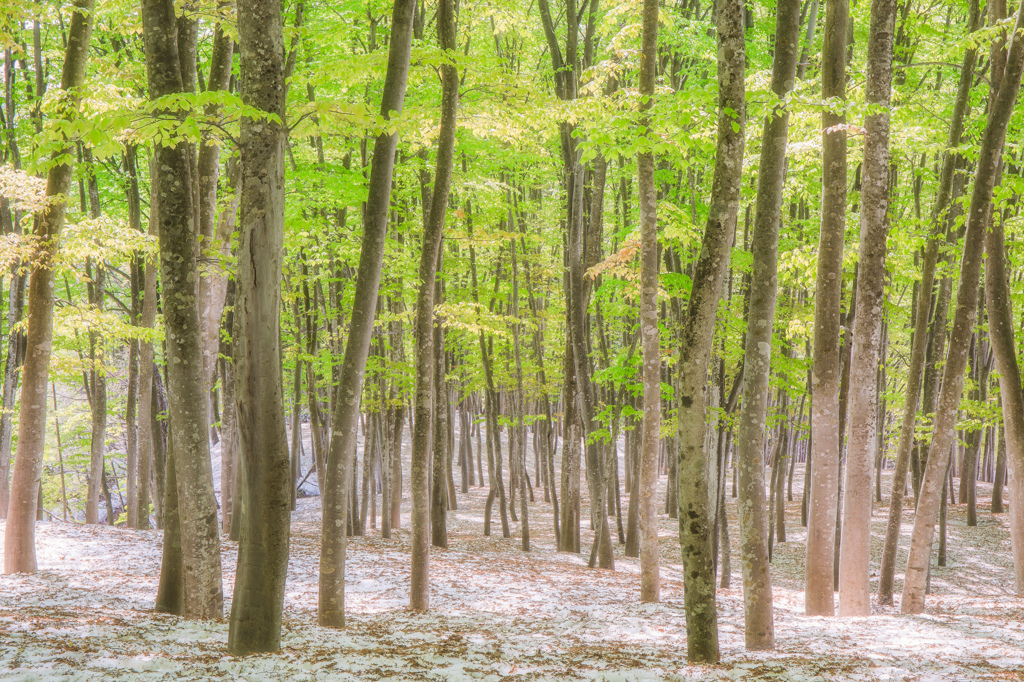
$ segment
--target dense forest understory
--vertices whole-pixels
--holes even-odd
[[[678,543],[672,521],[661,519],[659,534],[663,584],[661,604],[639,604],[639,562],[616,551],[616,571],[591,571],[580,556],[556,552],[553,532],[541,523],[534,531],[532,552],[520,552],[519,539],[481,538],[486,489],[472,486],[450,518],[448,549],[433,554],[432,612],[420,614],[408,610],[410,537],[406,530],[385,541],[374,531],[350,541],[347,570],[348,621],[344,632],[316,626],[319,497],[300,498],[294,514],[281,652],[244,659],[224,655],[227,623],[185,621],[153,612],[161,550],[160,533],[51,523],[39,526],[40,573],[1,576],[0,630],[6,638],[0,659],[0,679],[62,679],[99,674],[104,679],[371,679],[826,680],[1014,680],[1024,664],[1024,608],[1005,586],[1012,569],[1005,518],[990,515],[987,503],[979,506],[979,526],[967,529],[964,505],[949,507],[950,547],[945,566],[933,568],[929,615],[906,619],[892,607],[875,608],[871,617],[838,620],[803,616],[804,531],[799,527],[800,501],[786,502],[787,542],[775,545],[772,565],[778,645],[774,653],[745,653],[738,545],[731,544],[732,586],[718,592],[723,665],[688,665],[685,659],[685,628]],[[226,594],[231,592],[237,544],[229,541],[222,547]],[[873,547],[880,553],[886,515],[879,509],[872,518]],[[730,524],[738,520],[731,496],[726,508]],[[532,508],[538,515],[550,512],[550,505],[537,501]],[[663,500],[666,478],[660,477],[658,497]]]

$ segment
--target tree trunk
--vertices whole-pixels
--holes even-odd
[[[640,482],[639,471],[641,442],[642,438],[642,422],[631,418],[634,427],[627,435],[625,442],[625,457],[626,461],[625,476],[629,493],[629,501],[626,525],[626,535],[624,553],[626,557],[639,557],[639,514]],[[636,402],[634,397],[630,401],[635,408]]]
[[[158,146],[155,152],[157,173],[153,189],[159,196],[160,242],[164,321],[167,350],[169,420],[178,496],[184,581],[184,616],[191,618],[220,618],[223,614],[220,552],[208,435],[206,388],[202,376],[199,317],[196,304],[197,254],[197,228],[193,202],[193,179],[189,145],[181,142],[174,146]],[[182,74],[179,68],[178,38],[173,3],[169,0],[143,0],[142,13],[150,98],[183,92]]]
[[[138,519],[138,474],[139,456],[138,441],[139,351],[140,341],[133,337],[129,340],[128,381],[125,416],[126,446],[126,526],[137,529]],[[137,146],[131,145],[126,148],[122,158],[127,177],[126,195],[130,228],[142,233],[142,219],[137,167]],[[130,307],[129,322],[136,327],[140,324],[142,302],[140,289],[143,285],[142,258],[135,257],[131,260],[129,269]]]
[[[516,241],[513,237],[510,241],[510,249],[512,269],[512,295],[510,307],[513,345],[513,353],[516,385],[513,400],[513,429],[517,435],[516,440],[517,447],[514,455],[510,454],[510,462],[513,456],[518,460],[519,480],[521,531],[521,547],[523,551],[530,551],[530,537],[528,513],[528,500],[527,496],[528,482],[526,450],[526,427],[524,421],[525,399],[520,341],[520,327],[518,261],[516,251]],[[509,221],[509,230],[513,227],[513,218],[510,210]],[[534,468],[539,481],[540,469]],[[507,193],[509,201],[511,199],[510,189]]]
[[[999,431],[995,470],[994,474],[991,509],[993,514],[1004,513],[1003,496],[1004,481],[1006,476],[1006,443],[1004,430],[1006,426],[1000,426]]]
[[[238,540],[241,529],[240,525],[241,517],[235,512],[241,508],[240,497],[241,492],[239,482],[240,441],[236,404],[236,376],[234,358],[234,344],[232,338],[234,327],[234,305],[236,284],[234,280],[227,283],[226,304],[228,311],[224,317],[223,328],[230,333],[222,335],[219,350],[222,359],[220,363],[222,392],[224,404],[220,442],[221,448],[221,531]]]
[[[738,423],[737,452],[741,563],[743,570],[745,641],[747,650],[769,650],[774,648],[773,602],[767,535],[771,519],[765,516],[764,451],[771,357],[771,345],[777,295],[778,241],[788,133],[789,112],[781,106],[767,114],[763,130],[761,158],[758,176],[757,207],[751,246],[754,262],[749,298],[743,369],[743,399]],[[794,84],[799,30],[799,0],[784,0],[777,8],[772,84],[772,91],[784,100]]]
[[[48,374],[53,335],[54,283],[53,259],[56,253],[58,238],[65,222],[66,202],[57,200],[35,219],[34,235],[39,241],[29,285],[28,324],[19,413],[19,435],[13,470],[4,545],[4,573],[35,572],[37,568],[34,532],[43,462]],[[77,90],[84,82],[93,20],[94,0],[74,0],[60,87],[69,96],[68,115],[77,111],[80,95]],[[72,164],[63,163],[48,170],[46,197],[67,197],[72,178]],[[66,144],[54,154],[54,158],[72,159],[71,147]]]
[[[156,528],[161,530],[164,526],[163,521],[163,514],[165,502],[166,480],[167,439],[166,416],[166,397],[160,379],[159,370],[154,363],[152,368],[151,405],[150,409],[152,441],[153,448],[152,457],[153,478],[155,487],[152,497],[155,510]]]
[[[199,145],[197,164],[199,190],[198,194],[201,276],[197,284],[197,298],[200,315],[203,373],[206,386],[212,388],[218,374],[216,368],[225,291],[225,277],[221,272],[219,260],[222,239],[215,239],[215,229],[218,188],[220,145],[209,140],[209,134],[204,132]],[[207,93],[228,90],[231,75],[234,42],[219,21],[214,31]],[[207,391],[210,424],[214,423],[214,404],[212,391]],[[211,104],[206,106],[205,115],[215,118],[219,115],[219,106]],[[217,437],[216,428],[212,427],[210,436]]]
[[[404,404],[395,408],[395,415],[392,435],[391,472],[389,487],[391,491],[391,500],[390,509],[392,530],[396,530],[400,527],[401,515],[402,485],[402,437],[406,415],[406,410]]]
[[[949,202],[957,156],[951,150],[959,145],[962,132],[977,54],[977,49],[969,49],[965,52],[958,90],[939,182],[939,189],[933,214],[934,231],[926,247],[922,267],[922,275],[916,303],[916,314],[905,395],[906,404],[902,420],[890,496],[890,505],[880,569],[878,600],[881,605],[892,605],[893,585],[908,466],[913,442],[917,411],[924,377],[926,352],[928,340],[928,321],[931,305],[935,271],[941,236],[940,226],[944,223],[939,219]],[[972,0],[969,21],[969,32],[976,31],[980,14],[978,0]]]
[[[447,549],[447,513],[449,506],[446,469],[447,459],[447,402],[446,398],[444,334],[440,317],[432,312],[432,327],[434,360],[433,364],[432,401],[431,453],[428,459],[430,467],[430,499],[429,522],[431,545]],[[438,304],[442,302],[441,282],[435,280],[435,294],[434,299]],[[443,254],[439,252],[439,258],[443,258]]]
[[[239,0],[240,89],[243,103],[267,114],[267,119],[244,118],[241,124],[240,236],[236,298],[234,306],[233,361],[235,365],[236,415],[245,488],[260,494],[250,494],[240,533],[236,579],[229,625],[228,651],[236,655],[278,651],[289,548],[291,491],[290,459],[285,424],[282,369],[280,359],[280,322],[284,219],[285,101],[285,58],[281,4],[273,0]],[[220,328],[211,317],[206,323],[212,328]],[[230,50],[225,58],[230,64]]]
[[[718,73],[719,84],[716,158],[708,219],[699,257],[694,267],[689,307],[684,319],[680,338],[678,397],[679,446],[677,474],[680,503],[680,539],[683,561],[687,568],[684,574],[684,592],[687,629],[687,657],[689,661],[717,663],[719,659],[717,614],[711,532],[713,527],[708,476],[708,453],[704,450],[706,421],[705,388],[717,311],[736,226],[744,150],[745,110],[743,8],[739,2],[721,2],[717,9]]]
[[[90,470],[88,485],[86,513],[86,524],[99,524],[98,507],[105,464],[107,414],[107,385],[104,367],[103,338],[101,334],[91,331],[89,335],[91,367],[89,373],[89,401],[91,413]],[[91,307],[101,313],[104,306],[105,271],[102,264],[96,263],[95,269],[91,268],[87,261],[87,271],[92,280],[89,286]],[[98,217],[98,211],[93,210],[93,218]]]
[[[417,355],[416,360],[416,417],[414,421],[411,478],[413,500],[412,507],[412,545],[410,606],[417,610],[429,609],[430,498],[429,473],[433,416],[435,394],[432,384],[439,378],[443,384],[443,368],[434,368],[438,358],[434,351],[434,312],[435,284],[451,181],[458,100],[458,73],[453,63],[441,66],[442,80],[441,133],[439,138],[434,183],[427,224],[424,234],[419,271],[420,287],[417,301],[416,322]],[[437,28],[439,42],[443,49],[453,49],[455,42],[455,24],[454,7],[451,0],[443,0],[438,9]],[[441,454],[434,448],[434,457]]]
[[[179,615],[184,614],[185,602],[184,569],[182,559],[182,544],[178,497],[178,489],[174,461],[173,440],[169,439],[166,452],[164,486],[165,493],[162,506],[162,517],[163,539],[161,568],[154,610],[158,612]]]
[[[19,370],[24,360],[23,345],[25,341],[25,334],[14,331],[15,325],[20,322],[23,316],[27,276],[18,272],[18,266],[14,266],[8,296],[7,320],[9,332],[5,364],[2,399],[3,409],[0,413],[0,519],[7,519],[10,494],[10,472],[13,425],[12,417],[18,385]]]
[[[322,534],[321,549],[318,614],[320,626],[344,627],[344,567],[346,539],[344,530],[348,516],[347,491],[350,487],[351,474],[363,381],[372,333],[384,251],[397,135],[384,132],[376,138],[370,175],[368,196],[364,214],[364,227],[351,320],[342,367],[340,389],[332,417],[333,429],[323,492],[323,528],[333,530]],[[380,114],[386,119],[401,112],[406,86],[415,0],[397,0],[393,9],[388,65]]]
[[[871,8],[866,85],[867,104],[874,109],[866,116],[861,204],[861,219],[856,301],[850,370],[849,446],[847,460],[840,561],[840,616],[868,616],[871,612],[869,577],[871,505],[871,474],[877,454],[878,406],[878,370],[881,347],[889,200],[889,106],[891,97],[893,42],[896,8],[896,0],[872,0]]]
[[[151,341],[139,341],[138,407],[138,434],[137,438],[138,476],[137,500],[135,506],[138,513],[134,528],[144,529],[149,527],[150,480],[156,464],[154,440],[163,436],[153,428],[154,419],[153,408],[154,380],[153,345]],[[157,302],[157,265],[147,260],[143,264],[143,287],[140,325],[145,329],[152,329],[155,325]],[[150,206],[149,235],[158,236],[159,224],[159,195],[151,193]]]
[[[823,171],[821,221],[816,282],[811,423],[814,465],[811,469],[805,573],[805,614],[810,615],[834,616],[833,576],[841,434],[839,422],[840,348],[840,312],[847,187],[846,132],[837,126],[845,125],[845,114],[825,110],[822,114],[822,157]],[[846,99],[846,38],[849,9],[848,0],[827,2],[822,61],[822,98]]]
[[[985,232],[985,289],[989,321],[989,334],[998,372],[1007,456],[1006,460],[1009,466],[1010,508],[1010,523],[1016,596],[1024,596],[1024,396],[1016,351],[1004,232],[1002,213],[988,216],[989,227]],[[1019,65],[1012,61],[1014,47],[1019,48],[1021,37],[1014,33],[1000,95],[1010,78],[1020,79]],[[994,162],[993,172],[1001,173],[1001,152]],[[994,102],[990,125],[999,112],[994,110],[1002,100]],[[976,468],[976,462],[968,463],[965,456],[964,467]],[[972,212],[970,218],[972,222],[977,214]],[[1011,72],[1011,68],[1017,69],[1016,73]],[[964,471],[961,478],[968,474]],[[1013,108],[1012,99],[1009,106]]]
[[[641,585],[641,602],[658,602],[660,598],[660,577],[656,499],[661,416],[660,359],[657,296],[657,286],[659,263],[657,237],[657,195],[654,182],[654,155],[646,150],[638,155],[638,182],[641,218],[641,298],[639,311],[642,343],[643,411],[643,428],[640,455],[640,498],[639,502]],[[643,22],[640,79],[641,110],[645,119],[641,125],[648,125],[647,112],[653,104],[657,52],[658,0],[645,0],[643,7]]]
[[[1019,9],[998,94],[992,102],[979,153],[966,230],[954,322],[947,352],[939,401],[933,426],[932,442],[920,493],[905,578],[901,612],[908,614],[921,613],[924,608],[925,586],[941,492],[944,484],[950,448],[953,441],[956,413],[962,389],[964,370],[977,311],[978,293],[985,229],[990,218],[992,193],[1000,165],[1009,119],[1013,111],[1024,66],[1024,43],[1016,33],[1024,15],[1024,1]],[[1024,570],[1024,560],[1017,556],[1023,545],[1019,541],[1013,543],[1017,570]],[[1023,529],[1016,525],[1010,536],[1015,539]],[[1004,391],[1004,415],[1008,395]],[[1015,438],[1012,434],[1007,440],[1008,444]]]

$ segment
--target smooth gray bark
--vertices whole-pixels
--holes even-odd
[[[1024,41],[1017,32],[1024,16],[1024,0],[1018,10],[998,93],[990,108],[988,120],[981,142],[967,222],[954,320],[943,372],[943,379],[933,429],[932,442],[919,497],[901,603],[901,612],[907,614],[921,613],[924,609],[926,583],[935,525],[938,515],[954,433],[956,413],[960,400],[968,351],[975,324],[979,294],[978,290],[986,226],[991,217],[992,194],[1002,157],[1007,128],[1019,90],[1024,61]],[[1020,543],[1014,543],[1015,552]]]
[[[839,390],[841,377],[840,348],[840,310],[847,188],[846,133],[842,126],[846,122],[845,111],[827,109],[822,112],[822,155],[823,171],[821,220],[816,281],[811,422],[813,461],[809,499],[805,575],[805,614],[810,615],[834,616],[833,575],[840,452]],[[846,81],[846,39],[849,10],[849,0],[827,2],[822,61],[822,99],[836,99],[838,108],[845,105]]]
[[[771,522],[765,511],[764,454],[772,348],[772,337],[777,295],[778,246],[789,120],[785,99],[794,86],[799,32],[799,0],[782,0],[777,6],[774,56],[772,74],[772,91],[781,101],[766,117],[763,130],[755,215],[751,246],[754,262],[750,287],[743,366],[743,398],[738,421],[736,460],[738,472],[738,503],[741,563],[743,574],[745,628],[745,645],[748,650],[774,649],[773,599],[769,558],[768,528]]]
[[[709,453],[705,450],[706,412],[705,389],[718,307],[736,226],[745,142],[745,49],[743,29],[743,5],[735,0],[724,0],[717,6],[718,82],[717,149],[709,213],[699,258],[694,265],[689,305],[684,317],[680,338],[678,398],[679,447],[677,468],[680,540],[684,565],[684,597],[687,627],[687,657],[689,661],[716,663],[719,659],[718,632],[712,531],[714,527],[709,478]]]
[[[19,435],[12,476],[4,545],[4,573],[35,572],[37,568],[34,534],[42,471],[47,399],[47,386],[53,334],[54,280],[53,260],[66,214],[66,201],[54,200],[35,220],[34,235],[40,240],[29,285],[27,341],[19,411]],[[76,0],[73,5],[60,87],[69,96],[68,116],[76,112],[80,96],[76,89],[84,83],[93,21],[94,0]],[[48,170],[46,194],[50,198],[67,196],[72,181],[72,164],[63,163]],[[69,143],[54,153],[56,158],[73,158]]]
[[[654,159],[652,151],[645,151],[638,155],[638,181],[641,221],[641,285],[640,322],[642,342],[643,426],[640,459],[639,503],[641,586],[641,602],[658,602],[660,598],[660,579],[656,498],[661,417],[660,356],[657,299],[659,263],[657,237],[657,194],[654,182]],[[645,0],[643,7],[643,20],[640,79],[641,111],[646,112],[652,107],[657,54],[658,0]]]
[[[871,476],[877,453],[878,407],[878,368],[881,350],[889,201],[889,150],[893,44],[896,10],[896,0],[872,0],[871,8],[866,81],[866,99],[870,108],[866,117],[862,172],[860,242],[850,373],[849,435],[840,550],[839,613],[843,616],[868,616],[871,612],[869,577],[870,552]]]
[[[362,389],[375,315],[385,244],[397,135],[384,132],[375,140],[364,219],[363,235],[355,288],[352,316],[340,377],[340,388],[332,417],[333,430],[327,459],[322,502],[323,528],[321,547],[318,612],[319,625],[330,627],[344,627],[344,567],[346,543],[345,531],[349,504],[346,491],[350,488]],[[381,115],[386,119],[401,112],[408,74],[415,0],[396,0],[393,8],[387,72],[381,106]]]

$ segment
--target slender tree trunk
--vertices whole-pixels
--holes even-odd
[[[34,230],[39,245],[34,257],[29,289],[25,363],[22,372],[22,386],[19,414],[19,435],[13,470],[4,545],[4,573],[35,572],[37,568],[34,533],[42,471],[46,419],[47,385],[53,333],[54,285],[53,259],[56,253],[58,239],[65,221],[66,201],[56,200],[36,218]],[[78,88],[84,83],[93,19],[94,0],[74,0],[60,87],[69,97],[68,115],[77,111],[79,98]],[[62,163],[48,170],[46,197],[66,197],[72,181],[72,164]],[[67,143],[54,153],[54,158],[72,159],[72,152]]]
[[[91,410],[90,470],[88,481],[86,523],[99,523],[98,504],[100,496],[109,500],[109,492],[106,488],[105,468],[107,414],[107,385],[104,362],[104,338],[97,330],[89,330],[89,355],[90,367],[87,393]],[[106,277],[105,266],[102,262],[86,258],[87,291],[90,307],[100,313],[104,310]],[[85,163],[82,171],[87,178],[85,183],[88,187],[89,213],[93,219],[99,218],[102,212],[99,201],[99,193],[91,149],[82,145],[82,159]],[[111,523],[112,506],[108,504],[111,512],[106,522]]]
[[[234,329],[234,320],[235,280],[228,282],[226,297],[227,313],[224,317],[223,327],[230,332],[222,337],[220,345],[222,394],[224,402],[221,433],[221,501],[222,505],[221,530],[235,539],[239,538],[241,516],[235,512],[241,508],[239,497],[244,484],[239,482],[240,442],[236,403],[236,377],[234,357],[234,344],[231,336]]]
[[[405,405],[395,407],[395,416],[393,428],[391,463],[391,475],[389,485],[391,492],[391,504],[390,509],[392,530],[396,530],[400,527],[401,517],[402,483],[402,437],[406,415]]]
[[[163,529],[163,514],[165,502],[166,478],[167,439],[166,418],[166,398],[160,380],[159,370],[154,363],[152,370],[153,382],[151,388],[151,432],[153,436],[152,466],[155,489],[152,496],[155,511],[156,529]]]
[[[15,325],[20,322],[23,316],[27,276],[18,272],[18,267],[14,265],[8,296],[7,320],[9,332],[5,364],[2,399],[3,409],[0,415],[0,519],[7,518],[10,496],[10,473],[13,426],[12,418],[18,384],[19,371],[24,359],[22,347],[25,340],[25,334],[14,331]]]
[[[981,142],[967,222],[954,322],[947,352],[939,401],[933,426],[932,440],[918,504],[904,584],[901,612],[909,614],[920,613],[924,610],[925,586],[941,492],[944,485],[950,448],[953,441],[956,413],[962,389],[964,370],[971,337],[974,331],[985,230],[991,215],[992,193],[1000,165],[1009,119],[1013,111],[1024,67],[1024,43],[1017,33],[1024,15],[1024,1],[1018,11],[1001,83],[996,97],[991,103],[988,121]],[[1015,566],[1022,567],[1024,563],[1017,555],[1022,548],[1020,542],[1014,542]],[[1016,538],[1021,529],[1015,526],[1010,536]],[[1006,397],[1004,392],[1004,415]]]
[[[173,440],[173,431],[166,450],[164,486],[165,493],[162,506],[162,517],[163,539],[161,568],[157,595],[154,608],[157,612],[183,616],[185,608],[185,581],[182,557],[182,542],[178,498],[178,490],[174,459]]]
[[[629,499],[627,516],[624,554],[628,557],[639,557],[639,519],[640,483],[639,468],[640,464],[642,432],[642,421],[630,418],[633,427],[627,434],[625,441],[625,476],[629,490]],[[631,398],[630,403],[635,409],[636,403],[635,398]]]
[[[516,241],[513,237],[510,241],[510,249],[512,269],[512,295],[510,308],[513,342],[513,353],[516,385],[513,400],[513,413],[514,423],[512,428],[517,434],[517,451],[514,456],[518,459],[520,478],[519,482],[521,529],[521,547],[523,551],[530,551],[530,539],[527,490],[528,484],[526,449],[526,429],[524,421],[525,399],[520,341],[520,326],[518,260],[516,250]],[[512,227],[513,219],[510,209],[509,228]],[[539,480],[540,476],[540,469],[535,469]],[[512,199],[510,190],[507,198]]]
[[[657,195],[654,182],[654,158],[651,150],[638,154],[638,182],[641,218],[641,289],[640,322],[642,342],[643,410],[643,428],[640,461],[640,526],[641,602],[656,602],[660,601],[660,577],[656,499],[661,416],[660,359],[657,296],[657,286],[659,263],[657,239]],[[652,105],[657,55],[658,0],[645,0],[643,7],[643,22],[640,81],[641,110],[645,115]]]
[[[771,346],[777,294],[778,240],[788,134],[789,112],[780,106],[765,117],[757,196],[757,208],[751,245],[754,261],[748,308],[744,359],[743,399],[738,423],[737,452],[741,563],[743,569],[745,640],[747,650],[774,649],[773,602],[767,536],[771,519],[765,516],[764,453],[771,359]],[[799,18],[799,0],[786,0],[777,6],[772,91],[781,99],[785,99],[794,82],[798,44]]]
[[[889,199],[889,106],[891,97],[893,42],[896,8],[896,0],[872,0],[869,32],[866,92],[868,105],[875,108],[866,116],[861,205],[861,219],[855,319],[852,341],[850,419],[840,563],[840,616],[868,616],[871,612],[869,577],[871,505],[871,474],[877,454],[878,406],[878,369],[881,348]]]
[[[140,341],[134,338],[129,340],[128,381],[125,416],[126,446],[126,526],[137,529],[138,519],[138,476],[139,454],[138,441],[139,351]],[[128,207],[129,225],[134,231],[142,232],[142,220],[137,167],[137,147],[131,144],[125,151],[122,158],[127,177],[126,196]],[[136,257],[131,260],[129,269],[130,303],[129,321],[136,327],[140,324],[142,302],[140,289],[143,277],[141,258]]]
[[[705,388],[717,311],[735,229],[743,164],[745,115],[743,8],[739,2],[723,1],[717,9],[718,67],[719,84],[716,158],[708,220],[699,257],[695,265],[688,310],[683,321],[680,346],[678,398],[679,446],[677,475],[680,501],[680,540],[685,571],[684,578],[687,631],[687,657],[689,661],[717,663],[719,659],[718,633],[712,536],[713,520],[710,516],[711,501],[708,477],[708,453],[704,450],[706,425]]]
[[[104,366],[103,336],[91,330],[89,341],[90,345],[89,398],[91,414],[90,469],[88,484],[86,515],[86,524],[99,524],[98,507],[105,467],[107,415],[107,385]],[[87,270],[92,281],[89,286],[91,297],[90,304],[97,312],[102,312],[104,305],[105,271],[102,263],[95,263],[95,268],[90,267],[87,262]],[[98,205],[93,205],[92,218],[99,217]],[[90,178],[90,186],[94,182],[94,178]]]
[[[1002,215],[993,217],[985,236],[986,260],[986,300],[989,310],[989,333],[998,371],[1003,419],[1006,434],[1005,443],[1009,468],[1010,506],[1010,523],[1014,562],[1015,592],[1018,596],[1024,595],[1024,483],[1021,479],[1024,475],[1024,394],[1022,394],[1020,372],[1016,351],[1007,265]],[[965,458],[961,479],[969,478],[969,485],[974,487],[973,474],[977,462]]]
[[[413,500],[412,507],[412,547],[410,605],[415,610],[429,609],[430,498],[429,477],[433,410],[443,407],[434,404],[435,389],[431,385],[438,380],[442,385],[435,390],[443,390],[443,367],[434,367],[439,358],[443,366],[443,355],[435,354],[434,343],[440,338],[434,334],[435,281],[441,250],[453,166],[458,96],[458,73],[453,63],[441,66],[442,80],[441,133],[439,138],[434,182],[427,225],[424,233],[419,272],[420,284],[416,316],[417,351],[416,364],[416,417],[414,421],[411,478]],[[454,6],[451,0],[443,0],[438,8],[437,27],[439,44],[446,50],[454,49],[456,37]],[[447,434],[437,434],[434,440],[440,444]],[[435,458],[444,453],[434,447]],[[435,469],[436,474],[443,473],[443,469]]]
[[[797,76],[802,81],[805,77],[807,64],[809,59],[809,51],[813,44],[815,36],[819,9],[819,0],[811,0],[807,18],[807,25],[804,43],[799,62]]]
[[[181,142],[174,146],[158,146],[155,153],[157,173],[153,189],[159,196],[160,242],[164,324],[167,348],[169,420],[178,497],[184,582],[184,616],[191,618],[221,618],[223,611],[219,539],[208,435],[206,388],[202,377],[199,318],[196,305],[197,253],[196,217],[193,206],[193,176],[189,145]],[[154,99],[183,91],[173,2],[169,0],[143,0],[142,14],[150,97]]]
[[[149,527],[150,480],[156,464],[154,440],[163,436],[153,429],[154,418],[153,409],[154,380],[153,343],[144,340],[139,342],[138,435],[137,439],[138,459],[137,518],[134,527],[144,529]],[[157,308],[157,265],[148,260],[143,263],[143,279],[142,308],[140,324],[144,329],[152,329],[155,324]],[[150,204],[149,234],[157,237],[159,228],[159,193],[151,193]]]
[[[216,379],[216,368],[226,281],[218,262],[220,246],[215,239],[215,229],[218,188],[220,145],[209,140],[209,134],[204,133],[199,145],[197,163],[199,190],[198,194],[201,276],[197,284],[197,298],[200,316],[203,374],[206,386],[211,389]],[[230,82],[234,42],[218,21],[214,32],[209,75],[206,92],[226,91]],[[215,408],[212,390],[207,391],[210,425],[215,422]],[[205,115],[212,117],[219,116],[219,105],[207,105]],[[218,438],[216,427],[211,427],[211,437]]]
[[[363,234],[352,314],[341,373],[340,388],[332,418],[333,429],[323,492],[323,528],[334,530],[322,533],[321,548],[318,613],[320,626],[344,627],[344,567],[346,544],[345,528],[348,516],[347,490],[351,487],[351,462],[354,457],[361,393],[373,327],[384,253],[397,135],[384,132],[376,138],[369,182],[369,192],[365,209]],[[400,115],[406,88],[415,0],[396,0],[393,10],[388,65],[380,113],[386,120],[394,113]]]
[[[822,114],[822,158],[823,170],[821,222],[816,282],[811,423],[814,465],[811,470],[805,573],[805,611],[807,615],[834,616],[833,584],[833,569],[838,501],[838,480],[840,456],[839,394],[840,376],[840,312],[847,187],[846,132],[841,127],[845,122],[845,114],[826,110]],[[848,0],[827,2],[822,61],[822,98],[846,99],[846,38],[849,9]]]
[[[934,231],[926,247],[922,267],[922,277],[918,290],[914,331],[905,392],[906,404],[902,420],[892,481],[889,510],[880,569],[878,599],[880,605],[891,605],[897,552],[907,475],[913,441],[917,410],[924,378],[926,353],[928,341],[928,319],[931,307],[935,271],[941,237],[942,214],[948,204],[952,190],[954,172],[958,155],[950,151],[960,144],[978,50],[972,48],[965,52],[957,96],[954,107],[933,215]],[[969,32],[977,30],[980,14],[978,0],[973,0],[970,7]]]
[[[1005,426],[1000,426],[999,431],[995,470],[994,474],[991,509],[993,514],[1004,513],[1003,496],[1004,481],[1006,476],[1006,443],[1004,431]]]
[[[6,316],[8,335],[6,341],[6,351],[2,394],[0,406],[0,519],[7,519],[10,496],[11,453],[13,424],[12,418],[17,392],[19,370],[24,359],[23,346],[25,339],[24,331],[15,331],[15,325],[22,320],[25,288],[28,277],[21,273],[22,263],[13,263],[10,268],[10,285],[8,291]],[[6,146],[2,157],[16,169],[21,169],[21,159],[16,136],[13,132],[15,124],[14,60],[12,50],[8,47],[4,52],[4,107],[6,119],[0,119],[0,128],[7,128]],[[0,234],[21,234],[20,211],[12,213],[10,201],[5,197],[0,197]]]
[[[430,489],[429,526],[432,546],[447,548],[447,513],[449,506],[446,469],[447,459],[447,408],[445,378],[445,353],[442,320],[432,312],[433,321],[432,325],[434,362],[433,363],[432,401],[431,454],[428,460],[430,468]],[[438,303],[443,302],[440,281],[435,281],[435,291],[434,300]],[[439,260],[443,258],[443,253],[439,252]]]

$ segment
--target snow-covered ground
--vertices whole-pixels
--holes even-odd
[[[346,629],[335,631],[316,626],[319,497],[300,499],[293,521],[282,652],[239,659],[226,655],[227,621],[196,623],[152,612],[160,566],[161,532],[49,523],[37,524],[39,573],[0,576],[0,680],[168,680],[187,679],[306,680],[385,679],[804,680],[933,680],[1024,679],[1024,601],[1014,598],[1006,517],[993,517],[984,505],[977,528],[966,528],[962,506],[951,508],[948,568],[935,568],[926,616],[900,616],[897,609],[875,607],[872,617],[849,619],[803,617],[803,530],[799,526],[799,497],[788,505],[788,542],[775,548],[776,652],[747,654],[744,650],[741,581],[735,534],[732,545],[732,587],[719,592],[719,614],[723,663],[719,666],[687,666],[681,571],[675,521],[661,519],[662,604],[639,604],[639,561],[617,554],[615,572],[587,569],[584,557],[554,551],[550,507],[539,492],[530,510],[533,551],[521,552],[517,523],[511,539],[482,536],[485,489],[473,488],[459,499],[450,527],[450,550],[432,550],[430,613],[408,611],[409,541],[407,512],[396,538],[383,541],[375,529],[349,543]],[[237,545],[223,540],[224,589],[229,602],[233,584]],[[880,534],[886,511],[876,504],[875,531]],[[729,499],[731,527],[735,528],[735,503]]]

